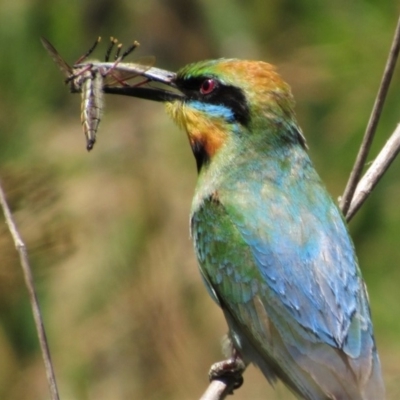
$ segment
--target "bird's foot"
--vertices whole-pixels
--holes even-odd
[[[237,353],[228,359],[218,362],[212,365],[209,373],[209,377],[210,381],[216,380],[220,380],[225,382],[228,384],[233,382],[233,386],[231,394],[233,394],[233,390],[238,389],[243,383],[243,377],[242,375],[246,367],[245,363]]]

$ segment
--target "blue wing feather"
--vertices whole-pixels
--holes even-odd
[[[250,248],[256,265],[269,289],[276,294],[294,319],[305,328],[332,345],[342,344],[347,332],[351,317],[356,311],[357,294],[360,289],[360,279],[353,247],[341,216],[326,192],[321,190],[320,185],[310,185],[305,192],[298,189],[296,193],[278,195],[278,187],[274,188],[274,198],[265,199],[262,194],[263,186],[253,184],[246,192],[242,186],[240,193],[222,192],[220,199],[231,219],[239,231],[244,241]],[[290,204],[284,204],[286,196],[291,197]],[[310,208],[310,197],[316,200]],[[322,192],[310,194],[310,190]],[[247,215],[244,220],[242,214]],[[252,200],[249,205],[249,196]]]

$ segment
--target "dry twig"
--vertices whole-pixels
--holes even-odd
[[[400,124],[399,124],[381,151],[363,177],[357,186],[348,210],[345,216],[347,221],[349,222],[367,198],[383,175],[390,166],[400,150]]]
[[[344,215],[346,215],[362,173],[375,133],[392,78],[400,49],[400,18],[399,18],[383,75],[382,79],[371,114],[364,136],[362,143],[343,195],[340,201],[340,207]]]
[[[215,380],[211,381],[208,387],[204,393],[199,400],[217,400],[224,399],[227,395],[232,394],[235,385],[236,379],[235,377],[226,377],[222,380]]]
[[[32,274],[28,258],[26,247],[18,231],[11,212],[6,200],[5,194],[0,183],[0,203],[4,213],[5,219],[17,250],[19,254],[21,264],[25,281],[28,291],[34,319],[43,358],[50,392],[52,400],[59,400],[59,396],[55,376],[50,354],[48,343],[41,314]]]

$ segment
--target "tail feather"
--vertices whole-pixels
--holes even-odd
[[[272,320],[265,310],[261,313],[258,306],[258,319],[254,320],[254,315],[248,312],[251,308],[240,307],[241,317],[253,318],[253,322],[245,325],[238,324],[229,312],[225,310],[225,316],[229,325],[232,339],[235,347],[242,355],[246,361],[251,362],[259,367],[268,380],[272,383],[279,377],[298,397],[309,400],[385,400],[384,387],[380,371],[380,366],[373,339],[370,331],[361,331],[361,346],[363,350],[358,358],[351,358],[342,348],[335,348],[325,343],[311,342],[305,339],[303,335],[295,330],[285,331],[283,335],[272,322]],[[247,326],[254,326],[256,320],[258,328],[249,333]]]

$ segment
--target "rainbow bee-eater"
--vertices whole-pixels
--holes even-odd
[[[314,400],[329,399],[341,400],[384,400],[384,389],[379,358],[376,349],[366,288],[359,269],[356,254],[342,214],[328,193],[309,158],[305,139],[295,117],[293,97],[289,87],[281,78],[272,65],[262,62],[222,59],[195,63],[184,67],[175,74],[154,69],[145,74],[149,80],[164,83],[167,89],[153,87],[126,88],[106,91],[166,102],[167,113],[186,132],[197,164],[198,178],[190,216],[191,234],[201,274],[209,293],[222,310],[228,324],[233,356],[226,365],[235,367],[254,363],[272,384],[279,378],[298,398]]]

